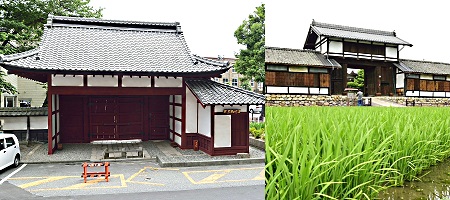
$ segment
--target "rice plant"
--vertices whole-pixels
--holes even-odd
[[[266,125],[266,199],[374,199],[380,191],[394,185],[402,185],[405,180],[414,180],[425,169],[450,156],[450,108],[435,108],[431,107],[417,108],[352,107],[306,107],[302,108],[288,107],[267,107]]]

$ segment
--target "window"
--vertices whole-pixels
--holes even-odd
[[[254,87],[254,80],[252,80],[250,81],[251,87]]]
[[[446,76],[436,75],[434,75],[434,80],[444,80],[445,81],[446,80]]]
[[[287,66],[270,65],[269,65],[267,65],[267,70],[278,71],[288,71],[288,70]]]
[[[312,67],[309,69],[311,73],[328,73],[328,70],[325,68],[312,68]]]
[[[214,80],[214,81],[219,82],[219,78],[215,77]]]
[[[223,83],[225,84],[229,84],[229,82],[228,78],[223,78]]]
[[[232,85],[234,86],[238,86],[238,79],[237,78],[233,78],[232,81]]]
[[[14,96],[5,96],[4,101],[4,107],[15,107],[15,105],[16,97]]]
[[[14,145],[15,145],[14,139],[11,137],[7,138],[5,138],[6,142],[6,148],[10,147]]]
[[[232,67],[232,73],[236,73],[236,71],[234,67]]]
[[[421,77],[417,74],[407,74],[406,77],[409,78],[413,78],[418,79]]]
[[[19,106],[22,107],[31,107],[31,99],[19,99]]]

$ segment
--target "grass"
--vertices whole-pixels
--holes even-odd
[[[302,108],[284,107],[268,107],[266,118],[266,199],[374,199],[380,191],[394,185],[402,185],[405,180],[414,180],[418,174],[437,162],[450,156],[450,109],[426,107],[422,108],[345,107],[306,107]]]

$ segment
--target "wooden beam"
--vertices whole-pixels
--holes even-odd
[[[144,87],[140,88],[134,87],[121,87],[123,88],[115,87],[75,87],[67,86],[69,87],[61,86],[53,86],[52,89],[53,94],[70,95],[109,95],[122,96],[127,95],[125,96],[146,95],[173,95],[171,94],[182,95],[183,93],[183,87],[175,88],[172,87],[168,88],[156,88]]]

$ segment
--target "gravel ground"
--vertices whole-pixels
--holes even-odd
[[[184,152],[186,153],[182,155],[184,156],[170,156],[172,157],[166,156],[158,156],[161,161],[170,163],[172,162],[176,163],[180,162],[201,161],[225,160],[241,159],[243,159],[242,158],[235,155],[223,156],[211,156],[207,154],[200,151],[197,151],[202,153],[203,154],[196,153],[189,155],[187,154],[193,152]],[[250,154],[250,158],[265,158],[265,152],[259,149],[252,147],[251,146],[249,150]],[[192,151],[190,150],[179,150],[182,151]]]
[[[25,151],[22,154],[23,159],[21,160],[24,162],[39,162],[62,161],[73,161],[88,160],[90,159],[93,146],[92,144],[63,144],[63,149],[55,151],[53,155],[48,155],[48,151],[47,144],[43,144],[38,148],[37,148],[33,154],[29,155]],[[30,152],[33,148],[29,147],[26,151]],[[38,143],[33,145],[39,145]]]

